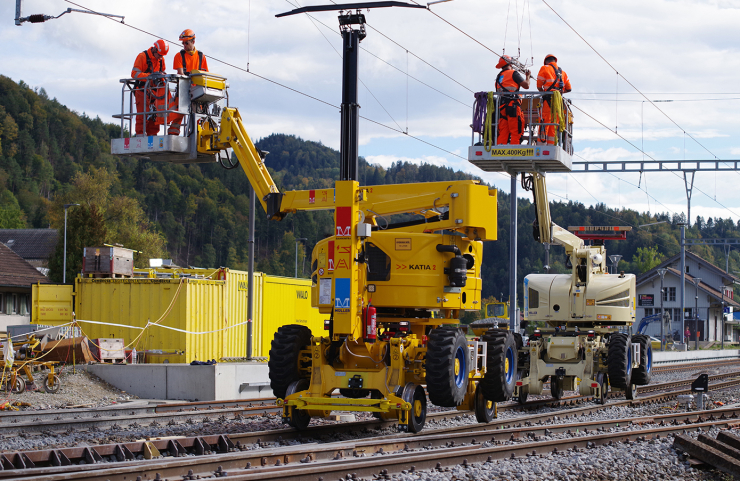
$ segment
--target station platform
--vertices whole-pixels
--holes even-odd
[[[267,362],[246,362],[239,362],[197,366],[186,364],[87,364],[83,368],[119,389],[144,399],[203,401],[215,401],[241,399],[266,398],[272,397]]]
[[[715,360],[717,361],[740,358],[740,349],[723,349],[725,350],[673,351],[653,351],[653,365],[660,365],[680,364],[696,362],[707,362]]]

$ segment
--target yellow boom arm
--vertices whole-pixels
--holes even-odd
[[[404,226],[404,231],[415,232],[450,230],[461,232],[472,239],[481,240],[496,240],[496,191],[474,181],[453,181],[405,184],[402,190],[396,185],[367,186],[360,189],[360,209],[365,222],[385,228],[389,222],[388,216],[405,213],[414,213],[424,216],[427,222]],[[225,108],[222,113],[220,129],[216,131],[207,123],[198,126],[197,151],[211,155],[231,147],[254,189],[269,219],[280,220],[288,213],[304,210],[326,210],[336,208],[335,189],[324,189],[280,192],[247,132],[237,108]]]

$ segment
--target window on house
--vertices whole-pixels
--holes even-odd
[[[692,312],[692,308],[685,308],[685,319],[692,319],[693,317]]]
[[[690,267],[688,265],[685,267],[686,273],[688,273],[690,272]]]
[[[5,304],[6,301],[5,296],[3,293],[0,293],[0,314],[1,314],[5,313],[6,309]]]
[[[12,294],[12,300],[10,308],[10,314],[17,314],[18,312],[18,294]]]
[[[645,317],[653,315],[653,309],[651,308],[645,308]]]
[[[28,307],[27,302],[28,296],[24,294],[19,294],[18,297],[18,314],[24,316],[28,313]]]
[[[676,288],[674,287],[669,287],[668,290],[668,301],[675,301],[676,299]]]
[[[673,311],[672,315],[672,320],[675,321],[680,321],[681,319],[680,308],[675,308],[671,310]]]

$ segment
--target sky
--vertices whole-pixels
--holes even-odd
[[[369,28],[361,44],[359,76],[360,126],[360,156],[386,167],[395,161],[424,162],[470,172],[508,193],[511,183],[508,174],[483,172],[465,159],[471,139],[473,92],[493,90],[498,56],[505,52],[530,65],[535,76],[546,54],[556,54],[574,89],[567,96],[575,104],[574,161],[637,160],[739,160],[740,88],[737,84],[737,26],[740,22],[740,1],[634,1],[607,2],[548,0],[454,0],[425,9],[395,8],[364,10]],[[125,16],[124,23],[94,15],[73,12],[41,24],[14,25],[15,1],[7,0],[0,4],[0,38],[5,46],[3,75],[42,89],[72,110],[112,122],[121,105],[121,79],[129,76],[136,55],[160,37],[173,42],[166,62],[170,73],[179,33],[187,27],[196,31],[196,45],[208,58],[210,71],[228,77],[230,104],[239,108],[251,137],[255,140],[273,133],[292,134],[339,149],[341,90],[341,45],[336,11],[278,18],[274,16],[300,6],[333,4],[332,0],[161,1],[157,0],[22,0],[23,16],[34,14],[58,15],[71,7]],[[688,209],[682,173],[548,174],[550,201],[570,200],[654,213],[682,214]],[[699,216],[740,220],[740,172],[696,172],[691,205],[692,222]]]

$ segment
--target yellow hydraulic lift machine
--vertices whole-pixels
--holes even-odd
[[[512,332],[492,328],[479,338],[468,340],[458,325],[463,312],[481,309],[481,264],[484,241],[497,239],[497,191],[475,181],[434,182],[396,185],[360,186],[358,179],[358,141],[357,64],[359,43],[365,36],[365,17],[360,9],[398,6],[419,7],[397,1],[345,5],[304,7],[282,15],[340,9],[339,22],[344,42],[340,177],[333,189],[279,192],[266,167],[263,153],[256,149],[248,135],[238,109],[228,107],[226,78],[203,72],[161,76],[156,89],[190,94],[190,101],[153,115],[175,112],[189,115],[189,127],[184,136],[161,136],[112,139],[112,153],[173,162],[219,162],[226,168],[238,167],[223,151],[230,149],[253,186],[269,219],[279,220],[289,213],[305,210],[334,209],[334,234],[316,244],[311,257],[312,304],[327,316],[324,333],[311,332],[306,326],[289,323],[279,328],[272,343],[269,364],[271,386],[283,410],[284,421],[297,428],[305,428],[313,417],[325,417],[332,411],[366,411],[385,419],[397,419],[400,429],[418,433],[425,424],[428,397],[433,404],[475,411],[479,422],[488,422],[496,416],[496,402],[508,400],[514,394],[518,344]],[[395,222],[394,214],[416,214],[415,221]],[[137,88],[131,79],[124,79],[124,97]],[[122,112],[122,125],[139,114]]]

